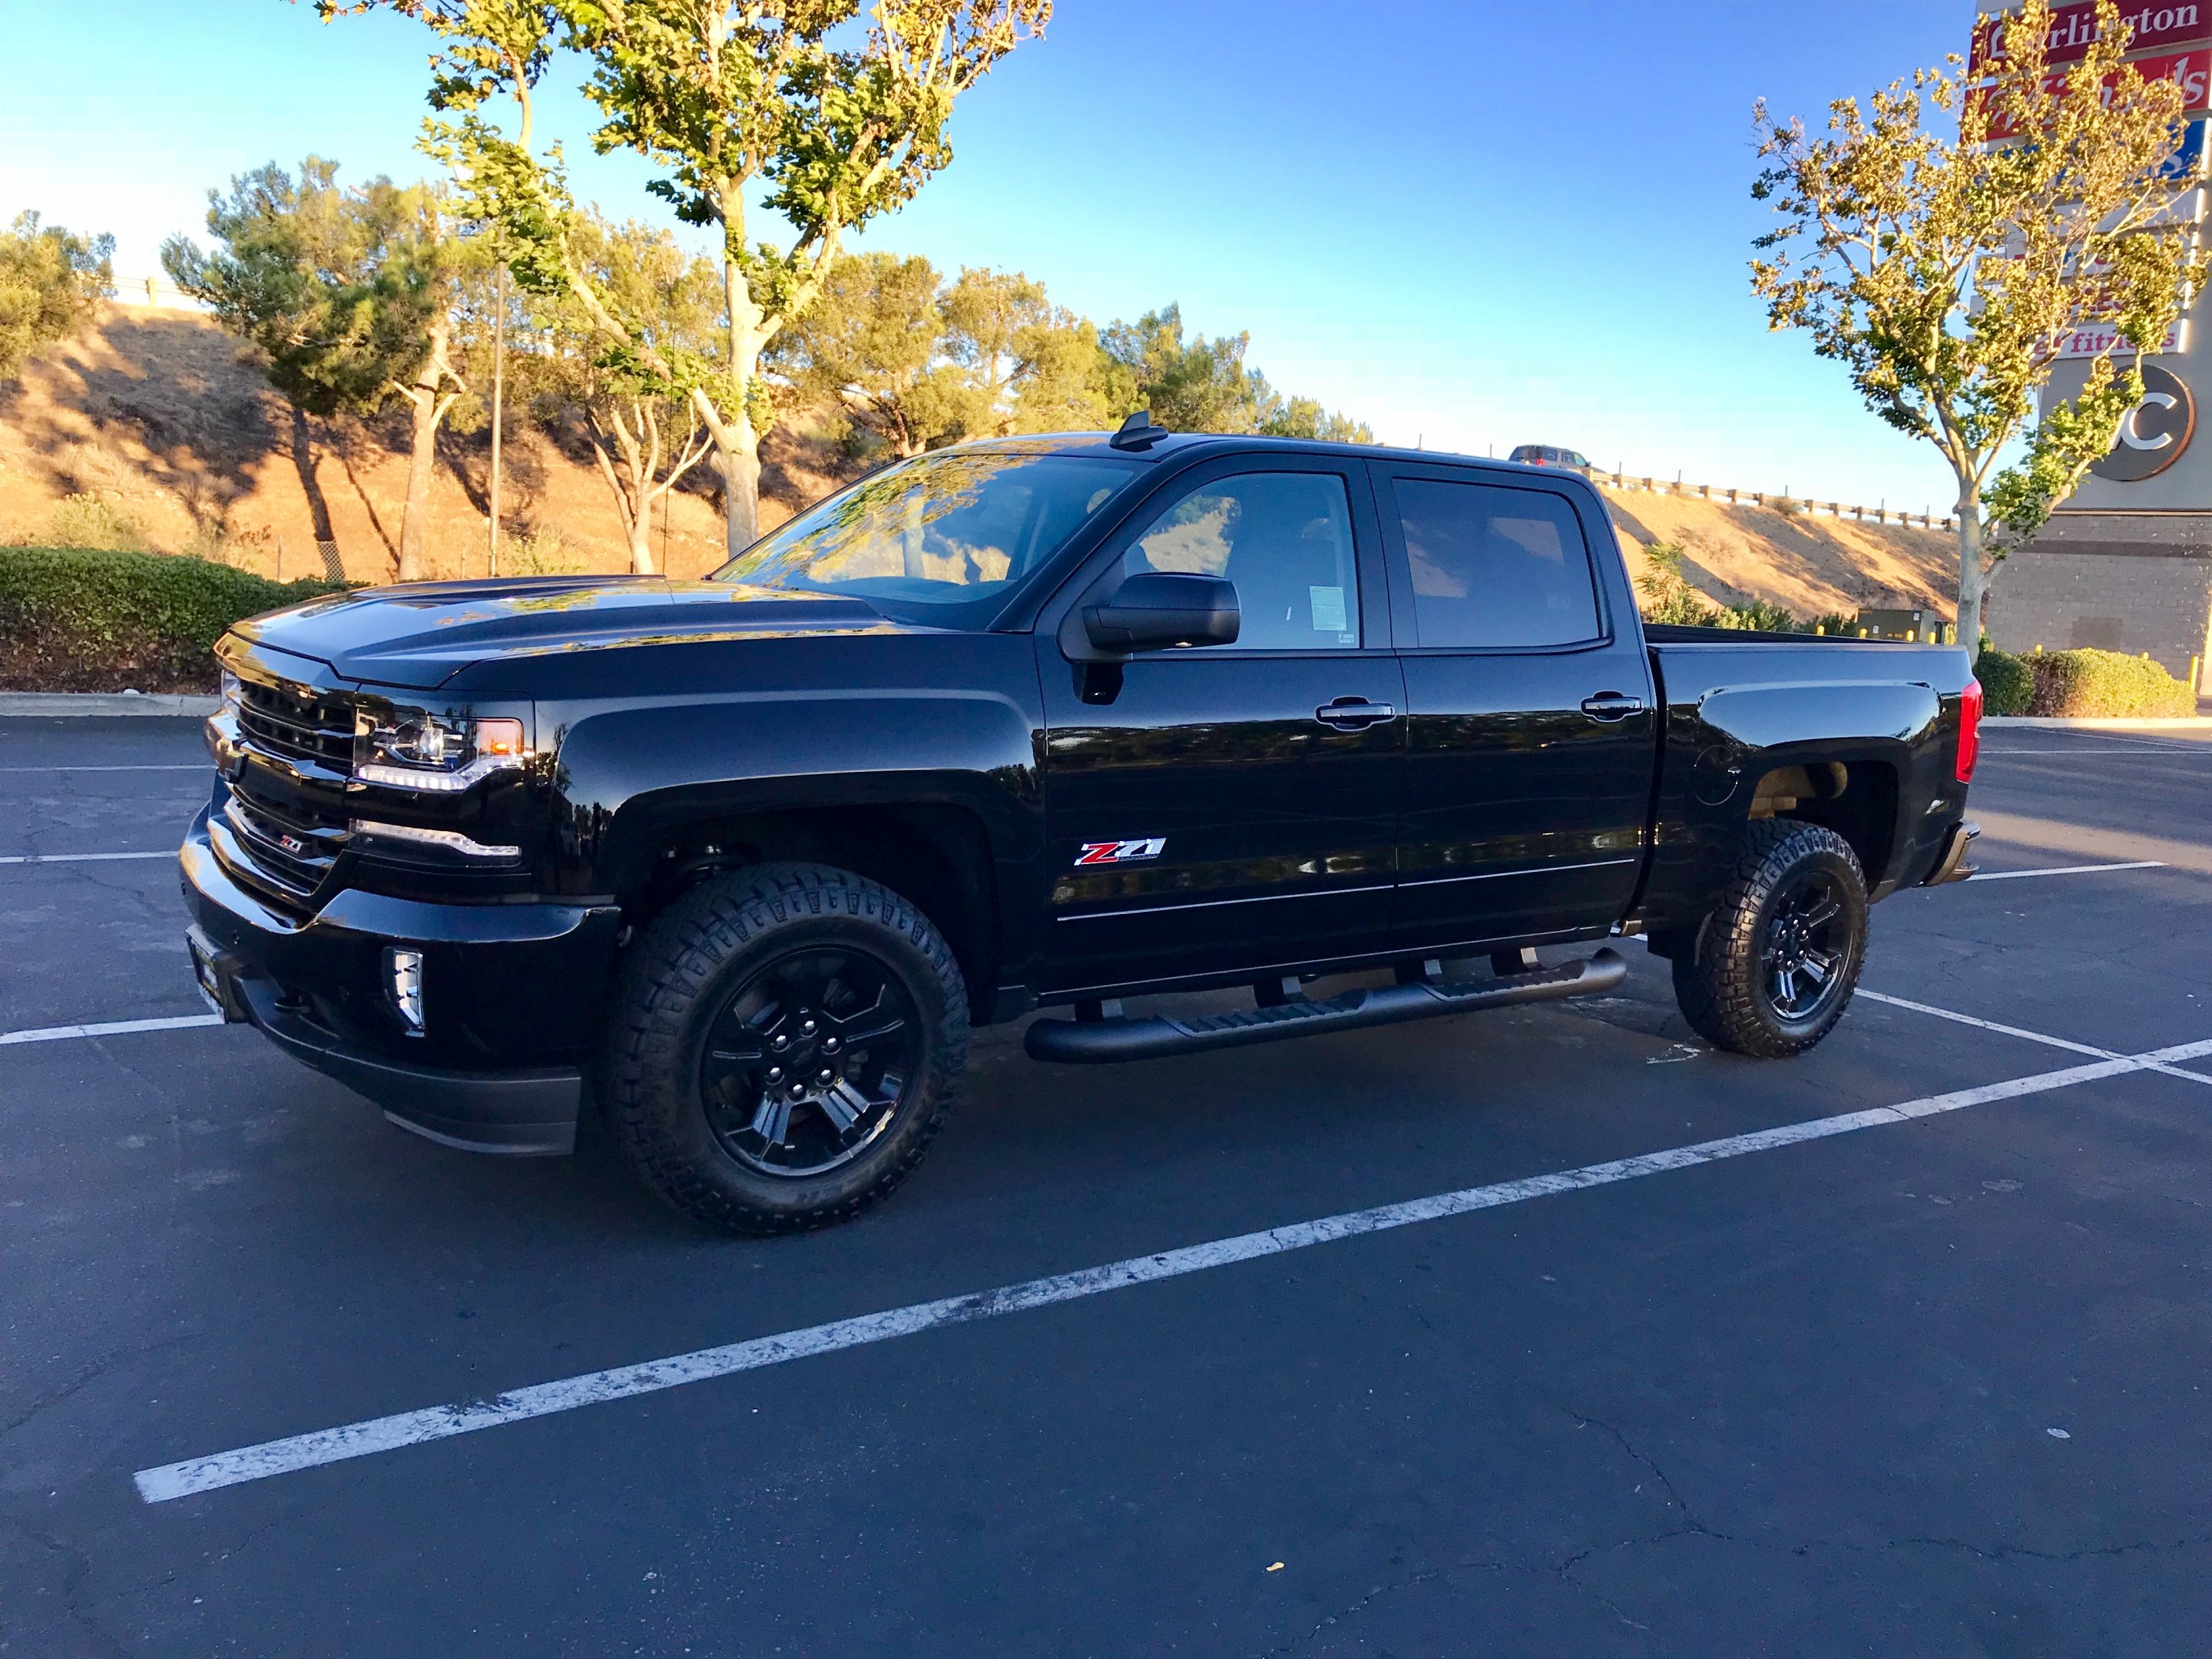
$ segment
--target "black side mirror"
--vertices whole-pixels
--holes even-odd
[[[1109,597],[1082,611],[1085,632],[1093,648],[1121,655],[1176,647],[1234,643],[1241,629],[1241,613],[1235,584],[1225,578],[1182,573],[1145,572],[1128,575]]]

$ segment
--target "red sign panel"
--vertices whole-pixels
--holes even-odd
[[[2212,42],[2212,3],[2172,3],[2168,0],[2122,0],[2120,20],[2130,30],[2128,50],[2130,53]],[[2053,6],[2045,45],[2047,64],[2057,64],[2079,61],[2097,39],[2097,7],[2094,0]],[[1968,69],[1969,79],[1994,71],[2003,58],[2002,33],[2010,18],[1998,15],[1978,19],[1972,35]]]
[[[2208,110],[2208,94],[2212,94],[2212,47],[2134,60],[2128,65],[2147,82],[2163,79],[2175,81],[2183,93],[2183,113],[2197,113]],[[2041,85],[2047,97],[2063,96],[2069,75],[2062,70],[2045,76]],[[1987,137],[1995,141],[2017,137],[2021,128],[1998,120],[1993,123]],[[2100,94],[2109,101],[2118,77],[2117,71],[2102,81]],[[1986,87],[1970,91],[1969,97],[1978,102],[1989,96]]]

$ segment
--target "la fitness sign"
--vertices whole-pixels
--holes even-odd
[[[2130,54],[2212,42],[2212,14],[2201,3],[2145,3],[2122,14],[2119,20],[2129,30],[2127,52]],[[2052,7],[2051,25],[2045,40],[2045,62],[2056,65],[2083,58],[2099,37],[2097,6],[2093,0]],[[1968,67],[1969,79],[1993,71],[2004,59],[2003,38],[2011,17],[2002,14],[1978,18],[1972,35]]]

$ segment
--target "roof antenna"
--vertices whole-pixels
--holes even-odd
[[[1110,447],[1118,450],[1143,451],[1169,434],[1167,429],[1153,423],[1148,410],[1139,410],[1129,415],[1109,441]]]

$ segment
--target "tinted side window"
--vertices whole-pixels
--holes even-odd
[[[1170,571],[1225,576],[1237,586],[1242,617],[1237,645],[1206,650],[1350,649],[1359,643],[1358,592],[1348,497],[1343,477],[1334,473],[1279,472],[1236,475],[1201,484],[1163,509],[1125,556],[1123,572]]]
[[[1424,647],[1528,647],[1567,644],[1595,639],[1601,632],[1590,562],[1577,517],[1565,498],[1543,491],[1399,477],[1393,484],[1411,569],[1418,644]]]

